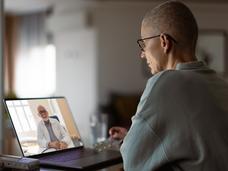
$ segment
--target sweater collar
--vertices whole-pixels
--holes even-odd
[[[194,62],[179,63],[177,64],[176,69],[177,70],[184,70],[195,69],[199,69],[204,68],[207,66],[203,63],[205,62],[199,61],[192,61]]]

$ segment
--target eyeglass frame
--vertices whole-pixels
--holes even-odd
[[[137,40],[137,44],[138,44],[142,52],[143,51],[144,53],[145,49],[144,51],[145,46],[144,40],[152,39],[153,38],[159,37],[162,35],[160,34],[158,35],[153,36],[140,39]],[[173,37],[168,34],[165,33],[164,35],[171,39],[173,42],[177,44],[178,43]],[[142,42],[144,45],[144,47],[141,47],[143,46],[139,43]]]
[[[47,110],[41,110],[37,113],[42,114],[47,112]]]

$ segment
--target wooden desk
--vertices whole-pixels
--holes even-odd
[[[122,167],[123,169],[123,165],[122,164],[118,164],[116,165],[102,169],[96,171],[123,171]],[[52,168],[54,169],[50,168],[46,168],[42,167],[41,166],[40,171],[64,171],[60,169],[56,169]]]
[[[122,164],[119,164],[106,168],[98,170],[96,171],[123,171],[122,166]],[[59,169],[55,168],[57,169],[51,168],[49,168],[41,167],[39,171],[67,171],[63,169],[64,170]],[[0,171],[15,171],[15,169],[1,169],[0,167]],[[19,171],[23,171],[21,170],[16,170]],[[36,171],[38,171],[37,169]]]
[[[100,153],[100,155],[98,151],[98,153],[93,153],[95,154],[99,154],[97,156],[95,155],[94,156],[94,158],[92,155],[84,158],[83,157],[78,159],[78,160],[73,161],[73,160],[68,162],[70,168],[68,168],[66,169],[67,164],[60,162],[51,161],[47,162],[44,160],[43,159],[41,163],[44,164],[40,166],[43,167],[40,169],[49,171],[62,170],[72,170],[77,171],[75,170],[82,171],[98,170],[103,171],[119,171],[122,166],[122,159],[120,154],[119,151],[117,151],[105,150]],[[77,166],[80,167],[80,166],[83,168],[77,168]],[[72,168],[76,167],[75,168],[75,169]]]

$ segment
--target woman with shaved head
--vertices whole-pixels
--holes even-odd
[[[120,127],[115,127],[110,129],[110,134],[113,139],[123,139],[123,143],[120,150],[122,154],[125,171],[158,171],[163,170],[186,171],[223,171],[228,170],[228,132],[228,87],[227,83],[218,77],[215,71],[209,68],[202,62],[196,59],[195,52],[198,34],[198,29],[196,21],[190,9],[183,3],[176,1],[167,1],[148,12],[143,19],[141,29],[141,38],[137,41],[141,49],[141,57],[146,60],[153,76],[149,79],[143,94],[138,105],[136,113],[132,119],[132,124],[129,131]]]

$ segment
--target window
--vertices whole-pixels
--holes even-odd
[[[27,101],[28,100],[19,100],[17,101],[8,101],[7,104],[8,108],[12,118],[15,128],[18,132],[18,133],[22,132],[26,132],[35,131],[37,130],[35,120],[34,120],[32,112]]]

